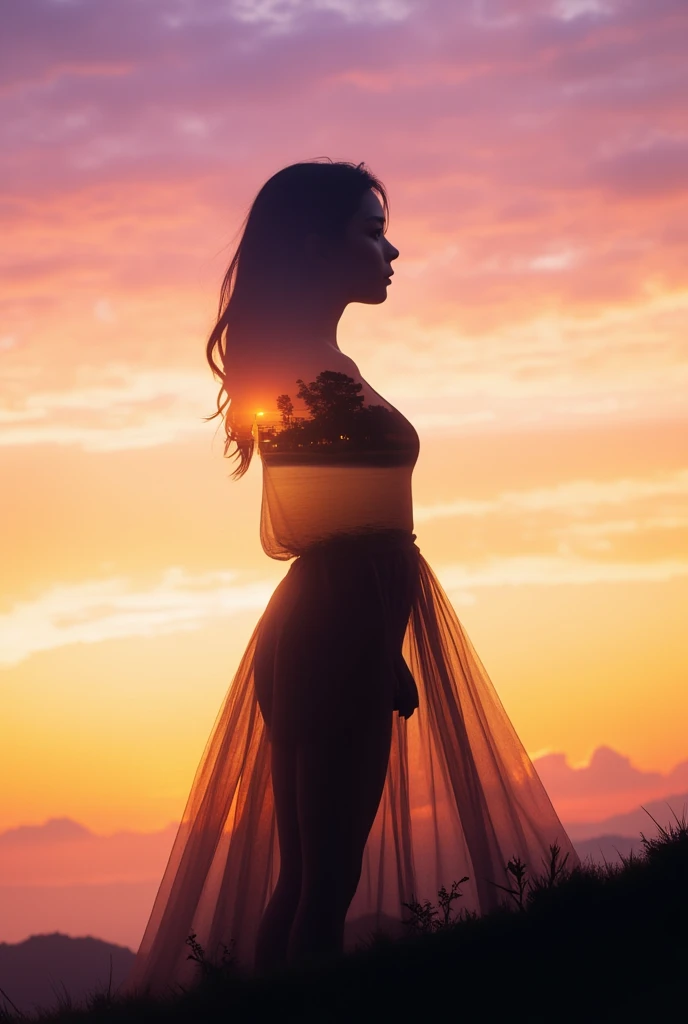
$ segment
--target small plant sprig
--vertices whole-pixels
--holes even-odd
[[[403,922],[418,932],[425,934],[441,929],[451,928],[457,922],[457,918],[451,919],[451,906],[453,901],[459,898],[462,894],[459,889],[460,885],[469,880],[469,876],[465,876],[458,881],[453,881],[449,892],[444,885],[438,891],[438,901],[439,907],[435,907],[428,899],[421,904],[412,894],[411,902],[401,904],[411,911],[413,917]]]
[[[516,887],[511,888],[495,882],[491,883],[509,894],[521,912],[526,911],[528,902],[532,900],[534,894],[542,890],[552,889],[568,876],[568,872],[565,868],[569,855],[568,851],[560,863],[556,863],[562,851],[556,842],[549,845],[550,855],[549,864],[545,864],[547,871],[544,875],[537,876],[532,880],[527,878],[527,866],[518,856],[509,860],[506,868],[514,878]]]
[[[228,947],[225,943],[220,944],[223,952],[220,963],[208,961],[204,949],[198,940],[195,932],[189,935],[185,941],[192,951],[186,958],[196,962],[203,973],[206,977],[215,977],[226,976],[235,972],[235,962],[233,950],[234,942],[232,941]]]
[[[495,882],[491,883],[497,887],[508,893],[516,903],[519,911],[525,911],[526,907],[525,904],[526,888],[530,883],[527,877],[527,871],[525,863],[518,856],[509,860],[507,865],[507,869],[515,879],[516,888],[507,887]]]

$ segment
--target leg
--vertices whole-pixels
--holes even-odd
[[[359,881],[365,844],[383,792],[390,750],[392,710],[362,707],[356,727],[336,735],[324,735],[313,743],[299,745],[296,766],[296,787],[302,861],[301,893],[288,945],[287,960],[289,964],[342,952],[345,917]]]
[[[256,942],[255,965],[259,972],[269,971],[285,965],[288,938],[299,900],[301,884],[301,856],[296,797],[296,748],[291,744],[271,742],[271,772],[280,851],[280,872],[275,888],[261,920]]]

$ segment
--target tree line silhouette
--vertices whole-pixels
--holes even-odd
[[[300,385],[296,396],[304,402],[310,414],[306,417],[294,416],[294,403],[287,393],[277,396],[276,405],[281,415],[282,426],[260,428],[260,444],[274,451],[295,451],[299,449],[327,446],[340,451],[378,450],[398,447],[398,438],[394,438],[398,427],[393,412],[383,405],[365,405],[365,398],[360,393],[363,385],[344,373],[326,370],[319,373],[314,381],[307,384],[300,377],[294,382]]]

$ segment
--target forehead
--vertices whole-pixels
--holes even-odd
[[[373,191],[369,189],[362,196],[357,213],[358,218],[365,220],[371,217],[379,218],[383,218],[384,214],[382,205],[378,197]]]

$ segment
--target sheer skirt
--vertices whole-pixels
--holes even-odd
[[[325,730],[346,728],[354,735],[363,686],[366,705],[377,699],[393,712],[392,743],[383,794],[366,844],[360,881],[347,915],[346,946],[375,930],[401,934],[410,912],[403,905],[415,898],[436,901],[438,889],[466,876],[459,905],[482,915],[505,901],[500,885],[509,885],[508,861],[519,855],[532,877],[545,869],[551,843],[557,843],[569,869],[581,862],[456,613],[410,532],[391,530],[328,541],[298,557],[274,592],[251,637],[206,744],[162,881],[133,968],[121,991],[164,992],[178,983],[191,985],[199,974],[184,940],[193,931],[210,959],[218,958],[227,944],[242,965],[252,969],[257,928],[279,874],[279,848],[270,772],[271,736],[303,742]]]

